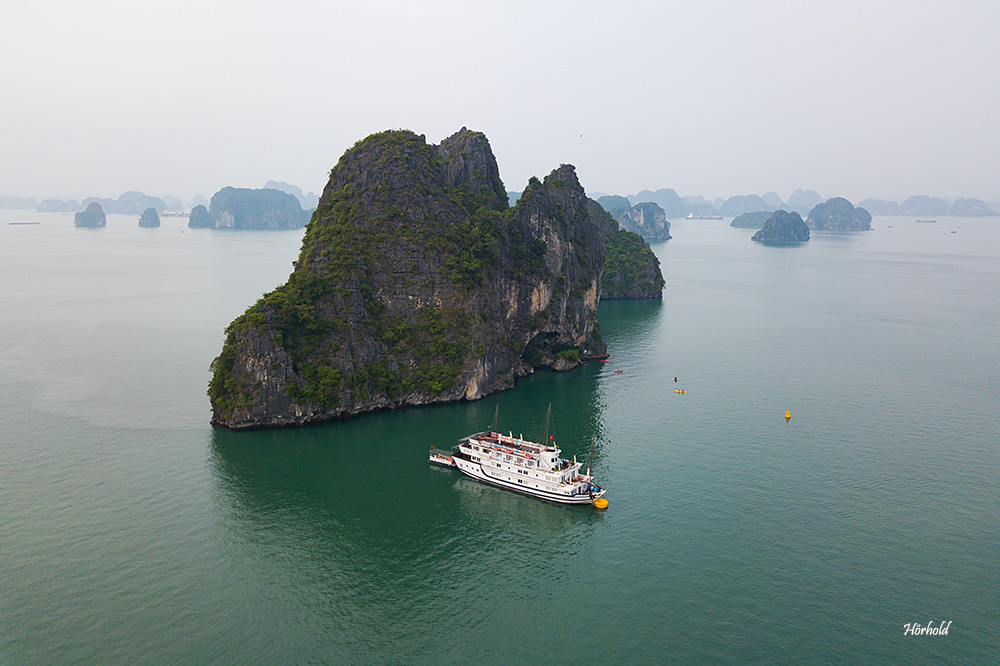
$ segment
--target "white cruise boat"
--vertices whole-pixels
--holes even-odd
[[[454,466],[467,475],[489,484],[542,499],[565,504],[584,504],[593,503],[600,508],[607,507],[606,500],[601,500],[606,491],[594,483],[589,468],[586,474],[581,473],[582,463],[559,458],[561,450],[553,445],[544,445],[490,430],[464,437],[450,452],[436,449],[431,452],[430,461],[447,466]]]

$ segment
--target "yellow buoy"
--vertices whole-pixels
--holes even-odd
[[[791,416],[790,414],[790,410],[786,410],[785,419],[786,417],[786,422],[790,420]]]
[[[593,501],[594,507],[602,510],[607,508],[609,504],[607,500],[603,498],[598,498]]]

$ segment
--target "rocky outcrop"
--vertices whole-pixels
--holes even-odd
[[[36,209],[39,203],[36,199],[30,197],[10,196],[0,196],[0,209],[16,209],[29,210]]]
[[[617,218],[620,226],[624,229],[637,234],[647,241],[656,240],[667,240],[671,239],[670,226],[664,211],[658,204],[651,202],[642,202],[634,205],[621,213]]]
[[[655,299],[662,298],[662,290],[665,283],[661,273],[659,261],[646,242],[638,234],[620,228],[617,223],[602,205],[590,199],[588,206],[591,218],[603,229],[605,245],[605,259],[602,273],[601,288],[601,299]]]
[[[898,210],[898,215],[911,216],[944,216],[949,214],[949,205],[943,198],[934,198],[924,195],[916,195],[908,198],[899,205]]]
[[[846,199],[839,197],[834,197],[821,204],[816,205],[809,214],[806,223],[810,229],[833,231],[864,231],[871,230],[871,216],[868,211],[863,208],[856,208]]]
[[[631,208],[632,205],[628,199],[622,196],[616,195],[606,195],[598,198],[596,201],[612,218],[616,220],[624,213]]]
[[[640,191],[638,194],[627,197],[631,204],[636,204],[642,202],[651,202],[657,204],[664,212],[666,216],[676,218],[680,217],[686,214],[687,207],[676,191],[671,188],[662,188],[655,191],[646,190]]]
[[[139,224],[140,227],[160,227],[160,218],[155,208],[150,207],[145,210],[140,217]]]
[[[275,189],[295,196],[304,210],[314,210],[318,204],[318,197],[312,192],[305,193],[301,188],[292,184],[282,181],[268,180],[264,185],[264,189]]]
[[[894,215],[898,214],[899,206],[897,202],[889,200],[871,199],[866,199],[857,205],[863,208],[873,215]]]
[[[73,200],[69,200],[45,199],[40,202],[36,208],[37,212],[52,212],[63,213],[76,212],[80,210],[80,202]]]
[[[949,207],[949,214],[953,216],[973,216],[977,217],[992,216],[998,216],[998,212],[992,209],[984,202],[978,199],[970,198],[959,198]]]
[[[200,204],[193,207],[189,217],[188,226],[191,228],[214,228],[214,221],[207,208]]]
[[[764,225],[751,239],[753,241],[773,243],[797,243],[809,241],[810,235],[809,228],[798,213],[780,210],[772,213]]]
[[[89,197],[83,200],[82,205],[86,207],[91,203],[99,203],[108,214],[138,215],[151,206],[159,213],[167,209],[166,203],[160,198],[147,195],[138,191],[130,191],[120,195],[117,199]]]
[[[75,214],[74,225],[77,227],[96,228],[105,227],[107,223],[105,213],[101,205],[96,202],[91,202],[84,211]]]
[[[824,200],[819,193],[814,190],[808,190],[796,189],[788,200],[788,205],[789,209],[804,215],[814,208],[818,204]]]
[[[761,199],[767,203],[771,210],[787,209],[787,205],[776,192],[771,191],[761,195]]]
[[[215,228],[222,229],[291,229],[303,227],[308,221],[308,216],[295,196],[275,189],[255,189],[224,187],[212,197],[209,210]]]
[[[590,217],[590,206],[572,166],[563,165],[541,181],[532,177],[514,208],[507,206],[507,194],[486,136],[464,129],[435,146],[408,131],[389,131],[370,136],[349,149],[332,170],[289,281],[261,299],[230,325],[209,386],[214,423],[234,428],[308,423],[381,409],[476,398],[512,386],[515,379],[542,365],[567,370],[582,360],[606,355],[596,318],[604,258],[603,229]]]
[[[772,215],[771,211],[757,211],[740,214],[732,221],[730,226],[736,228],[757,229],[761,229]]]
[[[758,211],[773,211],[774,207],[768,204],[764,199],[757,195],[737,195],[729,198],[725,202],[719,209],[720,214],[724,216],[738,216],[744,213]]]

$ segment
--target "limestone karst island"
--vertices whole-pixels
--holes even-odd
[[[382,409],[476,398],[512,386],[515,380],[541,366],[564,370],[607,354],[596,318],[600,298],[659,298],[664,284],[657,259],[642,238],[623,229],[595,202],[587,198],[572,166],[561,165],[541,181],[532,177],[515,206],[511,207],[486,135],[463,129],[435,146],[410,131],[388,131],[368,136],[346,152],[334,168],[305,233],[298,260],[287,282],[264,296],[230,325],[209,386],[214,423],[234,428],[303,424]]]

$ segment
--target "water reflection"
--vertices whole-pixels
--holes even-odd
[[[664,314],[663,302],[657,298],[648,300],[620,300],[604,301],[600,304],[598,314],[603,336],[613,359],[624,347],[630,347],[648,340],[655,329],[657,323]]]
[[[329,661],[349,660],[359,644],[376,653],[385,646],[429,654],[443,638],[427,632],[423,619],[429,613],[447,616],[453,631],[473,630],[485,617],[517,634],[519,611],[565,616],[579,599],[573,592],[578,582],[591,576],[595,560],[595,534],[609,518],[590,507],[561,506],[497,489],[426,462],[430,447],[450,447],[462,436],[488,427],[499,405],[500,429],[533,438],[542,430],[549,403],[553,417],[550,428],[566,457],[587,460],[592,448],[599,481],[608,478],[611,433],[605,427],[602,385],[612,373],[605,364],[592,363],[568,373],[541,371],[520,381],[514,389],[474,402],[386,412],[315,427],[238,432],[214,429],[209,453],[214,482],[214,502],[226,557],[238,575],[252,582],[261,606],[298,607],[306,634],[331,633]],[[640,342],[662,310],[658,302],[601,306],[606,337],[625,345]]]
[[[464,516],[477,521],[489,521],[503,526],[505,530],[530,530],[540,539],[559,538],[577,527],[592,524],[604,515],[588,505],[578,506],[566,506],[537,500],[525,502],[530,498],[483,483],[442,468],[441,472],[453,474],[453,488],[459,500],[460,510]]]
[[[475,524],[473,543],[482,543],[481,535],[506,532],[523,518],[521,529],[538,532],[537,536],[562,535],[587,523],[591,515],[486,487],[488,493],[477,492],[478,483],[465,480],[457,471],[439,470],[427,464],[426,452],[433,446],[452,446],[461,436],[489,426],[498,405],[501,413],[501,428],[532,437],[543,427],[548,402],[552,400],[553,431],[567,458],[576,455],[586,460],[593,440],[596,458],[601,455],[601,420],[598,408],[599,367],[586,367],[571,373],[541,372],[521,382],[516,389],[476,402],[383,413],[321,426],[293,429],[236,432],[214,429],[211,451],[219,513],[240,545],[255,542],[329,561],[362,575],[373,563],[390,570],[394,564],[418,562],[445,556],[449,543],[470,537],[470,524]],[[354,566],[362,553],[366,569]]]

